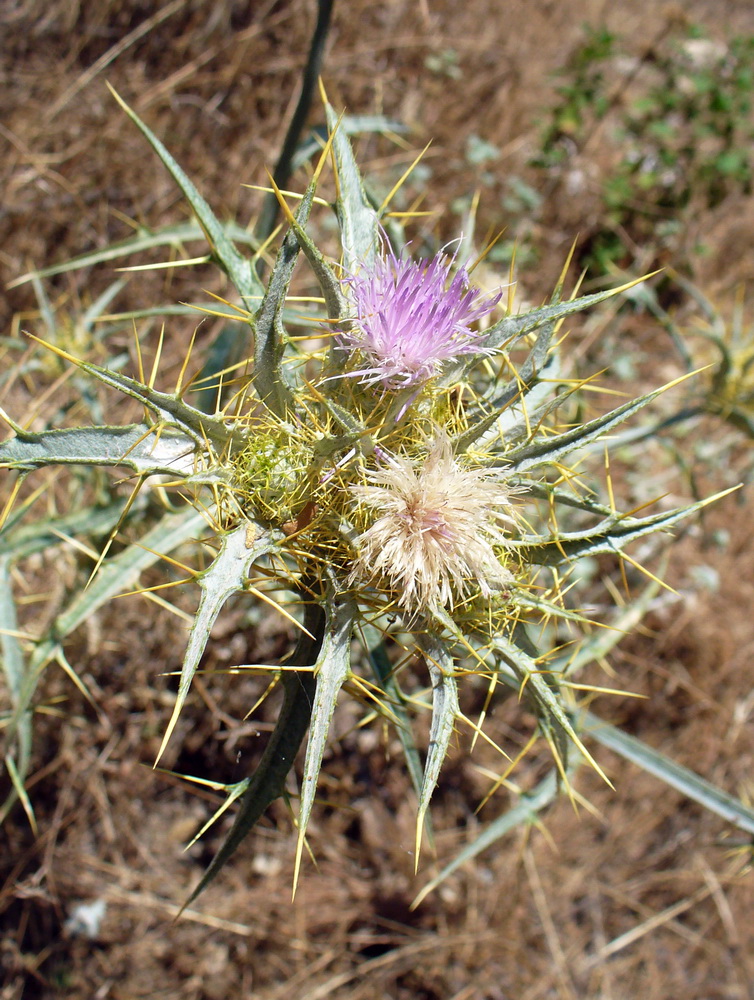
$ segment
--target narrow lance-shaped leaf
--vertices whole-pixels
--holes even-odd
[[[482,407],[502,410],[504,415],[504,428],[507,439],[517,440],[531,433],[531,427],[538,423],[537,412],[541,413],[547,405],[555,409],[565,401],[566,395],[553,396],[556,382],[561,373],[561,359],[560,342],[551,343],[556,329],[554,324],[541,329],[527,358],[518,368],[515,375],[501,389],[495,384],[491,385],[488,391],[482,395],[479,407],[470,411],[470,419],[475,419],[477,414],[485,412]],[[571,382],[568,395],[578,391],[580,385]],[[564,392],[565,386],[561,386],[560,393]]]
[[[297,881],[305,835],[314,801],[317,783],[331,723],[340,690],[350,674],[350,652],[354,625],[358,612],[355,602],[348,595],[334,595],[327,601],[325,634],[314,668],[316,687],[312,708],[312,719],[302,778],[301,795],[298,823],[298,836],[294,876],[294,887]]]
[[[190,508],[177,514],[167,514],[135,544],[130,546],[104,562],[90,586],[79,592],[72,604],[56,618],[48,631],[50,638],[44,640],[36,646],[30,660],[32,669],[26,674],[30,678],[52,658],[59,643],[104,603],[134,586],[141,572],[159,560],[162,554],[167,554],[179,545],[203,532],[207,525],[206,515]],[[28,685],[24,684],[24,695],[28,690]]]
[[[161,246],[182,247],[183,243],[200,240],[206,243],[206,231],[193,221],[152,230],[142,227],[136,235],[96,250],[72,258],[59,264],[43,268],[23,275],[9,283],[7,288],[13,288],[38,278],[42,279],[90,267],[140,253]],[[229,222],[221,225],[228,239],[255,245],[255,239],[247,230],[235,223]]]
[[[63,543],[66,537],[85,532],[92,538],[110,530],[122,516],[126,502],[121,499],[104,507],[79,509],[60,517],[47,520],[40,520],[27,524],[17,523],[13,511],[0,534],[0,557],[9,556],[14,560],[23,558],[35,552],[44,551]],[[19,510],[18,523],[26,511]]]
[[[599,516],[617,517],[616,511],[607,506],[596,501],[589,496],[583,497],[571,491],[563,489],[546,482],[534,482],[524,477],[511,476],[509,480],[511,486],[520,487],[520,494],[543,500],[551,504],[559,504]]]
[[[521,315],[505,317],[486,332],[485,341],[486,347],[500,347],[509,345],[529,333],[547,324],[555,324],[564,318],[589,308],[630,289],[646,278],[641,278],[627,283],[621,286],[573,299],[550,304]]]
[[[458,453],[462,453],[483,436],[515,401],[524,399],[546,371],[550,346],[554,325],[550,324],[541,330],[528,357],[517,373],[517,377],[510,380],[488,405],[492,408],[485,416],[481,411],[469,410],[469,428],[458,436],[453,449]]]
[[[306,631],[300,634],[296,648],[281,674],[285,697],[275,728],[268,742],[261,760],[245,791],[235,820],[228,835],[199,882],[184,904],[184,908],[197,898],[222,869],[271,803],[283,793],[285,783],[310,722],[314,689],[313,665],[317,658],[324,629],[324,613],[318,604],[305,604],[304,625]],[[299,670],[291,669],[296,667],[308,668]]]
[[[182,169],[163,144],[146,125],[112,88],[109,88],[119,104],[146,138],[181,190],[196,215],[219,262],[242,297],[249,300],[262,294],[263,288],[250,262],[242,256],[229,239],[226,230],[216,217],[208,204]]]
[[[82,326],[89,331],[93,330],[100,318],[111,303],[128,283],[128,278],[122,278],[113,282],[93,301],[85,311],[81,319]]]
[[[428,895],[463,865],[494,844],[511,831],[520,826],[529,825],[537,821],[537,814],[551,804],[558,796],[561,785],[560,775],[555,767],[531,792],[523,793],[515,806],[485,826],[479,836],[464,848],[424,887],[411,904],[412,910],[418,907]]]
[[[156,525],[144,534],[137,543],[130,545],[115,556],[109,557],[100,567],[94,579],[87,588],[79,593],[71,606],[58,616],[50,630],[50,634],[60,641],[108,600],[131,589],[136,583],[141,572],[184,543],[206,533],[208,519],[213,516],[213,508],[205,512],[189,508],[176,513],[165,514]],[[43,643],[35,651],[33,662],[42,662]]]
[[[363,183],[346,131],[340,127],[339,118],[330,104],[325,103],[328,127],[331,133],[337,169],[338,192],[336,205],[340,230],[344,267],[347,273],[354,273],[364,266],[368,267],[373,265],[379,244],[379,218],[365,194]]]
[[[632,281],[620,287],[563,302],[557,302],[520,315],[505,317],[485,332],[484,347],[508,349],[524,337],[549,324],[550,330],[546,337],[538,337],[536,350],[540,354],[543,346],[548,345],[553,332],[562,319],[599,303],[634,286],[638,281]],[[438,385],[448,387],[461,380],[465,374],[478,363],[479,358],[472,356],[451,366],[438,381]],[[513,392],[514,396],[520,391],[516,386],[517,380],[512,380],[504,391],[504,397],[497,404],[500,409],[505,403],[505,399]],[[543,359],[530,356],[529,360],[533,371],[541,370]],[[531,377],[522,367],[520,374],[524,383],[528,383]]]
[[[575,427],[563,433],[547,437],[543,436],[532,442],[506,452],[505,463],[513,473],[521,473],[545,464],[552,464],[579,448],[587,447],[654,400],[662,393],[687,377],[683,377],[638,398],[630,401],[599,417]]]
[[[562,677],[569,677],[576,674],[592,662],[602,662],[621,640],[639,625],[662,586],[661,581],[664,570],[660,570],[657,579],[650,580],[640,594],[632,599],[604,624],[610,627],[597,629],[593,634],[582,637],[572,650],[569,646],[560,656],[548,659],[548,668]]]
[[[424,819],[433,793],[436,787],[442,765],[447,755],[456,720],[460,714],[457,684],[454,672],[453,658],[446,644],[440,639],[427,633],[419,637],[420,645],[424,653],[432,684],[432,716],[428,750],[418,808],[416,836],[415,862],[418,866]]]
[[[27,664],[16,633],[17,623],[10,568],[13,563],[35,552],[48,550],[62,544],[66,536],[84,531],[91,537],[110,530],[122,514],[124,504],[120,502],[101,509],[78,511],[61,518],[14,527],[12,516],[0,535],[0,663],[5,674],[10,697],[11,725],[7,731],[10,737],[14,726],[17,745],[14,753],[8,748],[8,766],[13,768],[20,784],[14,786],[0,810],[0,823],[17,800],[29,767],[32,742],[32,713],[25,710],[28,697],[25,688],[26,671],[32,671],[38,676],[35,665]],[[23,506],[18,515],[19,519],[24,513]]]
[[[220,550],[208,569],[197,578],[202,593],[191,629],[182,667],[176,702],[157,756],[157,762],[161,758],[176,724],[208,640],[212,626],[227,600],[235,593],[243,590],[250,568],[257,559],[272,550],[276,539],[273,534],[249,520],[222,535]]]
[[[238,430],[231,429],[222,419],[211,416],[188,404],[175,394],[164,393],[126,375],[103,368],[92,363],[80,360],[50,344],[44,345],[109,387],[113,388],[149,407],[166,425],[176,427],[192,437],[198,444],[203,445],[210,441],[219,449],[230,440],[241,435]]]
[[[187,475],[195,471],[196,443],[194,439],[174,430],[165,429],[160,433],[156,427],[141,424],[125,426],[104,426],[18,433],[16,437],[0,444],[0,464],[13,468],[30,468],[56,464],[69,464],[111,466],[126,466],[141,474],[161,473]]]
[[[522,442],[532,440],[535,432],[532,428],[539,428],[571,397],[579,391],[580,386],[576,384],[561,387],[557,393],[553,394],[553,385],[544,385],[537,376],[536,382],[548,397],[544,402],[533,405],[532,396],[536,393],[529,393],[526,398],[514,396],[500,409],[484,415],[480,408],[478,419],[482,427],[481,433],[475,433],[476,428],[471,427],[468,435],[464,433],[458,437],[458,448],[468,448],[474,441],[481,441],[481,447],[477,449],[478,453],[494,456],[516,447]],[[527,491],[531,481],[521,477],[517,480]],[[550,379],[549,367],[543,373]],[[510,483],[515,477],[508,475],[507,479]]]
[[[388,699],[390,710],[396,721],[396,726],[411,780],[418,797],[421,793],[423,778],[423,771],[417,747],[414,739],[408,714],[405,707],[406,699],[399,687],[387,651],[383,635],[371,624],[366,624],[360,629],[376,681]],[[425,828],[431,833],[429,820],[425,818]]]
[[[618,551],[634,540],[650,533],[668,529],[683,519],[728,494],[732,490],[725,490],[713,496],[684,507],[638,519],[617,513],[607,518],[600,524],[584,531],[537,536],[525,535],[518,539],[508,539],[506,544],[524,561],[542,565],[559,565],[580,558]]]
[[[498,420],[499,433],[496,440],[491,435],[488,439],[489,450],[493,450],[503,442],[505,447],[514,448],[533,437],[532,429],[542,427],[548,419],[574,395],[579,393],[580,385],[561,386],[555,395],[552,384],[545,386],[540,382],[540,388],[546,389],[549,398],[544,402],[531,408],[534,402],[530,395],[525,401],[515,400],[500,413]],[[546,369],[544,373],[549,380],[550,372]]]
[[[283,417],[294,408],[294,396],[284,377],[282,362],[286,339],[282,321],[283,308],[300,248],[299,241],[293,228],[289,228],[278,253],[263,299],[254,323],[255,346],[254,351],[254,386],[259,397],[269,409],[279,417]],[[313,202],[316,179],[312,179],[302,199],[297,214],[298,227],[303,227],[308,219]]]
[[[295,235],[300,248],[312,268],[323,295],[329,320],[343,320],[347,313],[347,307],[345,299],[341,291],[341,285],[325,256],[319,249],[296,218],[284,204],[280,196],[291,229]]]
[[[35,296],[39,305],[40,317],[44,324],[49,335],[54,339],[57,333],[57,327],[55,314],[41,280],[36,273],[32,273],[31,279]]]
[[[581,720],[583,729],[594,740],[656,777],[681,793],[749,834],[754,835],[754,811],[737,799],[692,771],[634,737],[607,723],[590,712],[584,712]]]
[[[5,676],[12,710],[18,711],[22,696],[25,668],[24,657],[17,635],[18,626],[10,570],[12,559],[8,554],[0,556],[0,663]],[[25,712],[19,716],[15,734],[16,741],[15,754],[7,744],[6,767],[14,769],[22,784],[28,770],[31,752],[32,734],[32,713]],[[0,809],[0,822],[18,797],[17,783],[13,782],[10,794]]]
[[[494,844],[511,831],[522,825],[535,823],[539,812],[548,806],[557,798],[562,785],[561,774],[554,768],[532,791],[521,795],[516,805],[484,827],[480,835],[469,844],[423,888],[412,904],[412,909],[417,907],[423,900],[461,866]],[[548,665],[553,671],[571,674],[594,660],[606,655],[641,618],[645,612],[649,602],[659,589],[659,584],[652,582],[647,586],[637,602],[624,609],[608,630],[602,630],[578,647],[575,654],[548,661]],[[614,735],[613,727],[607,726],[589,712],[580,718],[592,737],[603,732],[607,746]],[[580,753],[573,754],[566,773],[569,781],[584,759]],[[505,678],[506,683],[520,684],[513,675]],[[725,801],[725,808],[731,804]]]
[[[166,514],[158,524],[143,536],[139,545],[132,545],[105,562],[89,587],[79,592],[72,604],[53,621],[47,631],[47,637],[36,644],[25,668],[16,704],[4,730],[5,737],[12,739],[17,728],[24,724],[25,714],[29,712],[41,672],[54,657],[62,640],[106,602],[135,584],[141,571],[159,560],[162,553],[166,554],[190,538],[194,537],[206,527],[206,518],[200,512],[190,509],[176,514]]]
[[[339,120],[339,127],[349,136],[353,135],[358,136],[372,133],[385,134],[389,133],[401,135],[410,131],[407,125],[397,119],[388,118],[382,115],[349,115],[345,114]],[[311,129],[310,136],[300,143],[291,162],[291,171],[295,172],[309,160],[313,160],[320,152],[327,137],[325,126],[319,125]]]
[[[609,782],[603,771],[593,760],[584,747],[552,684],[552,680],[548,680],[537,663],[509,639],[501,635],[494,640],[494,648],[515,673],[530,702],[535,706],[540,726],[553,747],[557,749],[561,759],[559,763],[565,768],[568,762],[568,741],[572,742],[586,758],[605,781]]]
[[[178,395],[161,392],[136,379],[82,360],[55,346],[38,338],[32,337],[44,346],[104,384],[140,402],[154,412],[165,425],[178,428],[190,436],[200,445],[206,445],[208,440],[219,448],[235,437],[241,437],[237,429],[229,428],[222,419],[210,416],[184,402]],[[4,413],[4,418],[16,431],[21,438],[30,439],[31,435],[15,425]]]

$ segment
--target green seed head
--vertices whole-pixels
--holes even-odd
[[[311,449],[281,426],[254,433],[247,444],[234,461],[234,491],[243,508],[254,512],[255,516],[276,526],[280,526],[295,516],[305,504],[312,456]]]

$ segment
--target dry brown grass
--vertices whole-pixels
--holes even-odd
[[[309,838],[319,869],[308,866],[294,903],[289,891],[295,832],[281,802],[192,911],[171,922],[218,839],[180,851],[215,801],[150,770],[170,708],[169,682],[158,675],[178,664],[186,627],[131,597],[104,611],[66,647],[94,698],[90,706],[63,675],[50,669],[40,696],[55,712],[40,716],[31,791],[41,832],[35,840],[19,810],[2,831],[0,998],[219,1000],[228,997],[295,1000],[572,1000],[742,1000],[754,996],[754,882],[745,875],[745,854],[728,851],[725,825],[636,770],[601,752],[616,792],[584,772],[578,786],[598,810],[594,815],[561,802],[544,817],[549,835],[511,836],[452,878],[414,912],[408,906],[434,867],[429,852],[417,877],[413,872],[414,809],[397,748],[377,730],[353,731],[347,709],[336,723],[342,738],[328,754]],[[283,135],[314,17],[311,1],[174,0],[161,6],[130,0],[40,5],[20,0],[8,6],[0,72],[5,98],[0,166],[5,212],[0,221],[0,258],[4,280],[129,235],[126,218],[154,225],[186,217],[173,186],[115,107],[104,86],[106,78],[166,142],[221,215],[252,220],[261,200],[240,183],[259,182]],[[479,217],[492,231],[506,222],[498,203],[509,173],[525,176],[540,113],[553,94],[550,74],[579,40],[581,22],[604,20],[641,46],[675,16],[704,21],[713,34],[726,30],[754,33],[749,0],[690,0],[681,7],[604,2],[396,0],[380,4],[340,0],[324,73],[331,101],[356,113],[385,113],[409,124],[411,151],[430,139],[431,199],[440,239],[457,235],[450,204],[477,183],[462,151],[475,132],[501,148]],[[750,496],[727,499],[677,548],[669,575],[682,597],[666,603],[612,660],[621,684],[651,699],[601,701],[601,712],[737,795],[754,795],[752,715],[752,507]],[[239,722],[258,693],[254,682],[215,674],[198,684],[165,764],[176,769],[235,781],[247,770],[273,710],[266,706],[252,728]],[[433,811],[439,860],[450,859],[505,802],[501,795],[476,819],[473,812],[485,788],[463,735],[443,775]],[[703,262],[699,276],[713,292],[753,275],[751,206],[738,201],[697,222],[721,249]],[[566,202],[553,191],[534,238],[544,264],[523,276],[524,292],[537,300],[547,294],[576,231],[589,224],[590,202]],[[207,668],[280,654],[289,637],[271,621],[249,630],[233,611],[215,628]],[[197,278],[181,274],[167,287],[154,275],[133,280],[118,302],[123,307],[191,297]],[[71,936],[63,926],[77,900],[105,899],[108,911],[96,940]],[[49,283],[56,302],[86,301],[113,279],[107,268]],[[412,154],[368,139],[360,147],[365,169],[386,174],[410,162]],[[34,297],[25,285],[8,293],[4,330],[19,311],[34,330]],[[192,322],[176,321],[170,327],[165,370],[178,364]],[[452,47],[458,54],[458,81],[427,70],[426,59]],[[503,705],[490,718],[490,734],[511,744],[516,715]],[[695,587],[690,569],[701,562],[714,568],[722,581],[718,593]],[[51,576],[77,570],[42,560],[31,571]],[[731,532],[727,550],[710,544],[714,528]],[[41,375],[35,385],[18,385],[14,405],[45,384]],[[533,757],[520,777],[537,773]]]

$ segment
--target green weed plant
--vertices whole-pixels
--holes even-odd
[[[754,814],[734,799],[615,730],[580,705],[578,674],[635,625],[659,582],[648,572],[645,592],[595,629],[572,592],[585,559],[604,554],[638,566],[626,545],[670,530],[714,498],[679,507],[621,511],[611,493],[601,501],[586,479],[591,458],[601,463],[611,434],[670,387],[664,386],[596,415],[586,402],[593,383],[569,377],[564,323],[571,317],[629,289],[632,284],[586,296],[566,295],[562,279],[545,305],[517,313],[507,275],[493,294],[474,288],[470,247],[462,240],[429,260],[413,260],[397,217],[368,199],[346,130],[325,98],[328,136],[307,189],[300,195],[275,191],[285,221],[277,251],[262,279],[261,253],[245,231],[222,223],[159,139],[118,99],[184,194],[210,247],[206,255],[228,278],[238,299],[210,307],[252,334],[252,356],[213,373],[211,405],[196,406],[189,349],[175,385],[158,389],[159,371],[97,363],[49,342],[46,347],[82,376],[140,403],[145,417],[137,423],[30,429],[3,413],[12,435],[0,445],[0,463],[13,478],[0,535],[0,637],[10,702],[3,719],[4,759],[12,786],[3,815],[20,799],[33,821],[33,805],[24,787],[31,767],[36,690],[47,664],[61,662],[78,683],[76,665],[66,661],[65,639],[107,600],[140,587],[141,574],[192,542],[213,555],[208,565],[187,575],[200,593],[160,758],[173,734],[217,618],[232,595],[243,595],[282,614],[296,634],[295,646],[283,663],[241,663],[235,669],[265,674],[285,694],[279,717],[254,774],[224,789],[226,801],[213,819],[238,804],[231,830],[190,898],[195,898],[218,873],[272,801],[283,794],[299,749],[308,735],[300,782],[296,878],[337,701],[345,690],[398,732],[417,796],[416,864],[430,801],[452,742],[460,730],[485,739],[483,724],[463,714],[459,692],[465,678],[482,678],[520,694],[552,752],[552,769],[452,864],[457,865],[518,824],[529,823],[570,781],[580,761],[601,770],[584,743],[588,733],[754,834]],[[88,588],[74,594],[45,633],[31,640],[18,632],[11,568],[24,557],[64,538],[99,538],[100,556]],[[35,496],[13,505],[21,482],[45,466],[109,466],[134,476],[132,497],[55,518],[33,517]],[[135,543],[111,545],[124,523],[137,527],[148,490],[171,500]],[[318,317],[297,311],[290,284],[299,261],[319,288]],[[324,254],[310,233],[328,230],[318,217],[335,218],[339,240],[338,253]],[[414,716],[430,705],[428,752],[422,761],[413,735]],[[317,195],[324,173],[332,169],[334,204]],[[569,641],[536,642],[557,632],[570,629]],[[504,762],[494,788],[506,783],[512,766]],[[415,686],[417,663],[425,679]]]

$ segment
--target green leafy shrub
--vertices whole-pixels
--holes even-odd
[[[616,35],[601,29],[586,29],[586,38],[561,72],[564,81],[557,88],[558,100],[542,133],[541,150],[532,163],[565,181],[573,170],[589,178],[582,182],[595,185],[601,205],[597,227],[587,237],[582,262],[591,269],[607,273],[615,265],[628,267],[635,249],[673,249],[692,210],[713,208],[731,193],[749,194],[752,190],[754,123],[752,115],[754,36],[737,36],[725,45],[711,41],[698,30],[690,30],[684,38],[675,31],[654,43],[639,58],[628,54]]]

